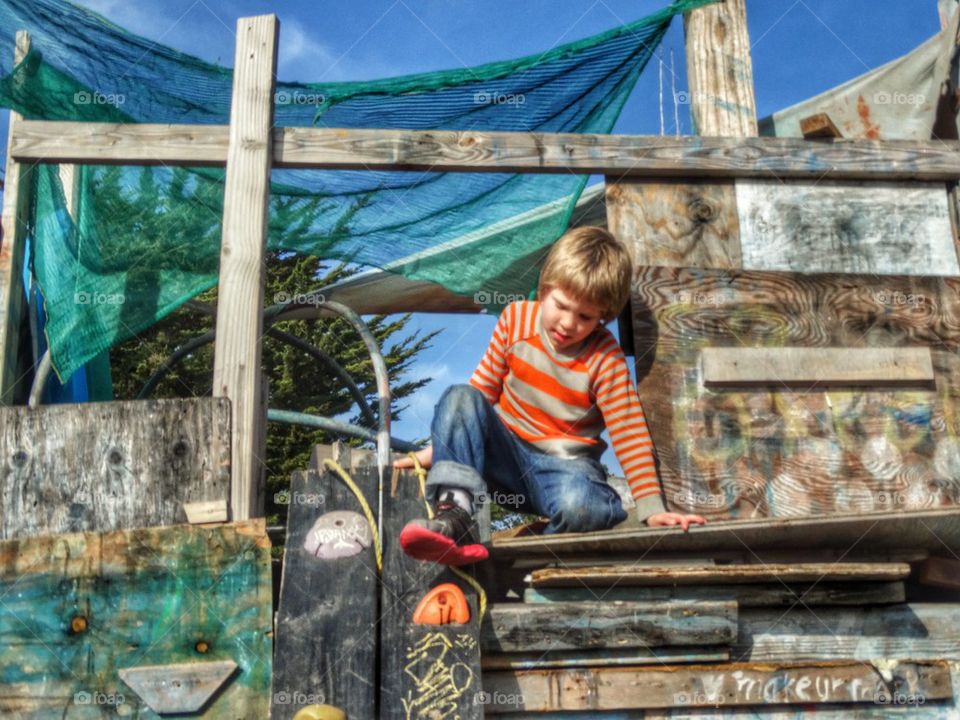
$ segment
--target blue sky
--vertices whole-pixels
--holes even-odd
[[[666,0],[354,0],[348,2],[233,0],[86,0],[81,3],[128,30],[210,61],[232,66],[236,18],[275,12],[281,21],[279,65],[280,79],[312,82],[368,79],[473,65],[535,53],[630,22],[667,4]],[[938,31],[937,0],[748,0],[748,19],[759,117],[809,97],[904,54]],[[434,403],[446,385],[467,380],[486,346],[496,317],[419,315],[410,327],[445,330],[412,373],[418,377],[431,377],[435,380],[413,400],[394,430],[395,435],[410,440],[427,436]],[[614,130],[619,133],[659,134],[659,66],[655,60],[647,68]],[[686,90],[682,22],[676,19],[663,44],[664,112],[666,133],[676,132],[670,83],[679,92]],[[679,106],[680,133],[691,132],[686,106]],[[604,462],[619,471],[614,455],[609,450]]]

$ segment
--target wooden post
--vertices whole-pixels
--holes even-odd
[[[0,404],[9,405],[15,401],[14,393],[17,382],[17,367],[20,326],[24,310],[24,294],[22,277],[25,239],[23,217],[27,210],[29,191],[21,192],[21,186],[25,191],[29,189],[28,174],[31,167],[22,165],[11,157],[10,146],[18,125],[24,120],[18,112],[10,111],[2,221],[2,239],[0,243]],[[20,63],[29,51],[31,39],[26,31],[17,31],[14,58],[14,66]]]
[[[684,18],[688,80],[688,93],[695,134],[704,136],[757,137],[756,111],[745,0],[727,0],[686,13]]]
[[[224,211],[214,369],[214,396],[228,397],[232,403],[231,490],[231,510],[233,520],[246,519],[262,513],[262,490],[259,486],[265,449],[256,441],[261,437],[261,345],[265,258],[272,149],[273,98],[277,57],[278,20],[274,14],[240,19],[238,23],[224,201]]]

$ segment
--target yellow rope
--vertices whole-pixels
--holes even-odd
[[[382,556],[382,548],[376,522],[371,509],[359,488],[350,477],[348,473],[334,460],[328,458],[324,460],[325,466],[338,474],[356,496],[363,510],[371,530],[375,553],[378,574],[382,572],[383,563]]]
[[[482,620],[486,612],[487,602],[486,594],[482,586],[475,579],[465,572],[454,566],[448,566],[451,571],[469,585],[476,591],[478,598],[478,605],[479,615],[478,622]],[[426,499],[426,493],[425,488],[427,472],[421,465],[418,458],[414,452],[410,452],[409,456],[413,459],[414,469],[418,477],[419,484],[421,495],[424,499],[428,518],[432,519],[434,515],[433,511]]]

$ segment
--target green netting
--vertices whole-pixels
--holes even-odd
[[[409,277],[433,281],[463,295],[484,292],[492,298],[527,294],[535,285],[535,272],[518,260],[550,244],[564,231],[586,176],[350,171],[273,171],[268,247],[389,269]],[[59,377],[66,378],[97,353],[139,332],[217,281],[224,172],[200,169],[89,167],[78,170],[75,217],[69,215],[58,167],[40,165],[34,174],[32,226],[35,274],[45,297],[48,341]],[[628,95],[674,15],[714,0],[680,0],[641,21],[533,56],[471,68],[358,83],[278,84],[274,119],[279,126],[609,133]],[[57,0],[0,0],[0,103],[32,119],[170,123],[228,123],[232,71],[209,64],[128,33],[86,10]],[[32,52],[13,68],[13,34],[19,28],[31,32]],[[555,208],[519,230],[509,220],[549,203]],[[453,241],[474,235],[483,239],[466,245]],[[492,226],[505,228],[496,233],[483,232]]]

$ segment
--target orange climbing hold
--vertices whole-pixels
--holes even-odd
[[[467,624],[470,619],[470,610],[466,597],[460,588],[452,583],[444,583],[433,588],[423,597],[413,614],[413,623],[418,624],[431,624],[435,625],[456,624]]]

